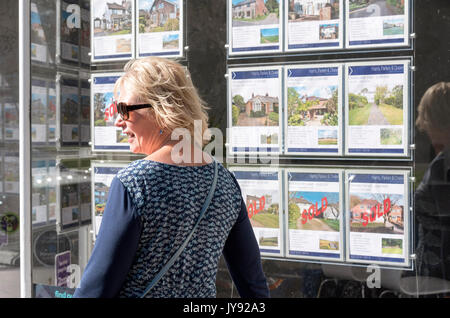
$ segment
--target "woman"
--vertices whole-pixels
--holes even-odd
[[[178,140],[171,140],[171,134],[179,127],[190,133],[186,138],[194,137],[194,120],[202,123],[201,137],[206,133],[208,116],[185,68],[176,62],[153,57],[128,62],[124,69],[125,73],[117,82],[119,116],[114,124],[127,134],[131,151],[148,155],[143,159],[135,161],[119,172],[112,182],[102,222],[93,252],[74,297],[140,297],[150,282],[183,243],[196,222],[211,186],[215,169],[213,159],[203,152],[200,160],[194,161],[195,151],[201,150],[202,140],[195,140],[189,149],[177,146]],[[241,297],[268,297],[269,293],[262,269],[259,250],[236,179],[222,165],[218,164],[217,184],[210,204],[186,247],[168,271],[146,296],[151,297],[216,297],[215,282],[219,258],[223,253],[232,277]]]
[[[450,82],[440,82],[428,88],[422,98],[418,107],[418,116],[416,122],[418,129],[425,132],[429,137],[436,156],[429,165],[420,183],[415,192],[415,216],[417,224],[416,242],[417,266],[417,275],[450,280],[450,214],[449,210],[450,200]],[[428,289],[433,290],[432,282]]]

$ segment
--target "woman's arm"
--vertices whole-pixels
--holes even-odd
[[[241,297],[270,297],[268,286],[262,267],[259,247],[250,222],[245,203],[241,197],[241,209],[236,222],[230,232],[224,247],[223,253],[230,273],[234,283]],[[240,189],[236,179],[231,175],[237,187]]]
[[[111,184],[103,217],[99,231],[92,254],[88,262],[81,280],[79,288],[75,292],[74,297],[86,298],[101,297],[115,297],[117,296],[125,280],[134,258],[138,245],[141,232],[141,223],[139,218],[134,212],[133,204],[129,194],[119,179],[114,178]]]

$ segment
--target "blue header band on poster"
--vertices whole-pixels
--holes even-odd
[[[376,261],[393,262],[398,263],[402,263],[406,260],[403,258],[396,258],[382,257],[366,256],[360,255],[356,255],[350,254],[350,259],[365,260]]]
[[[287,152],[308,152],[317,153],[321,152],[330,153],[338,153],[338,149],[334,148],[288,148]]]
[[[289,172],[289,176],[288,180],[291,181],[316,182],[339,182],[339,174],[335,173],[307,173]]]
[[[115,82],[121,77],[119,76],[103,76],[101,77],[94,77],[94,84],[115,84]]]
[[[128,146],[115,146],[108,145],[104,146],[94,146],[94,150],[128,150],[131,148],[127,145]]]
[[[278,180],[278,172],[274,172],[254,171],[233,171],[234,175],[235,175],[236,179],[247,180]]]
[[[242,71],[232,72],[232,80],[251,79],[255,79],[274,78],[278,78],[279,74],[278,70],[257,70],[253,71]]]
[[[124,167],[113,167],[115,168],[109,167],[95,167],[94,173],[97,174],[111,175],[115,175]]]
[[[397,153],[399,154],[404,153],[404,150],[402,149],[379,149],[361,148],[351,148],[347,151],[349,151],[349,153],[393,153],[393,154]]]
[[[388,39],[370,40],[353,41],[349,41],[349,45],[351,46],[354,45],[362,45],[379,44],[398,43],[402,43],[405,41],[404,38],[397,38],[393,39]]]
[[[288,77],[304,77],[325,76],[337,76],[338,74],[338,67],[324,67],[320,68],[312,68],[292,69],[288,69]]]
[[[139,57],[154,56],[167,56],[169,55],[178,56],[180,55],[180,51],[173,51],[169,52],[159,52],[145,53],[141,53],[140,52]]]
[[[404,65],[402,64],[395,64],[393,65],[381,65],[359,66],[350,66],[348,71],[350,76],[361,75],[365,75],[388,74],[403,74],[404,72]]]
[[[272,46],[256,47],[252,47],[234,48],[233,47],[232,52],[242,52],[255,51],[272,50],[279,50],[279,45],[275,45],[277,46]]]
[[[328,253],[310,252],[302,251],[298,251],[290,250],[289,253],[291,255],[310,256],[317,257],[336,258],[336,259],[340,258],[340,255],[338,254]]]
[[[280,250],[265,249],[261,248],[260,247],[260,252],[265,253],[271,253],[280,254]]]
[[[269,152],[279,152],[279,148],[278,147],[274,148],[269,148],[257,147],[253,148],[249,147],[233,147],[233,151],[236,152],[262,152],[260,153]]]
[[[95,56],[94,59],[117,59],[126,58],[130,58],[133,56],[130,54],[121,54],[117,55],[111,55],[99,56]]]
[[[45,88],[46,86],[46,82],[43,80],[33,79],[31,83],[32,83],[32,86],[40,86]]]
[[[288,45],[288,49],[295,49],[312,48],[331,47],[337,47],[339,46],[339,42],[330,42],[326,43],[319,43],[301,44],[292,44]]]
[[[404,184],[405,180],[404,179],[404,175],[379,174],[353,174],[349,175],[354,177],[351,182],[354,183],[373,183],[394,184]]]

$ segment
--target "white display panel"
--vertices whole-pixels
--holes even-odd
[[[282,91],[281,87],[282,71],[281,67],[262,67],[260,68],[237,68],[229,69],[228,76],[228,120],[229,124],[228,139],[230,153],[247,153],[260,154],[267,153],[274,154],[281,153],[282,123],[281,121]]]
[[[319,65],[294,65],[285,67],[284,93],[285,107],[284,112],[285,124],[285,153],[288,154],[337,156],[342,155],[342,64],[321,64]]]
[[[254,233],[260,249],[261,255],[272,256],[284,256],[283,227],[282,212],[282,192],[281,171],[277,169],[263,168],[260,169],[243,167],[233,167],[229,169],[234,175],[240,186],[242,195],[247,208],[248,215],[253,228]]]
[[[409,10],[410,0],[386,0],[372,1],[366,0],[360,1],[350,0],[346,0],[346,48],[353,48],[395,47],[409,45]]]
[[[136,0],[136,28],[137,36],[136,40],[137,44],[137,57],[153,56],[170,57],[181,57],[183,54],[183,23],[184,19],[183,4],[183,0]]]
[[[334,50],[343,48],[344,29],[343,24],[343,0],[286,0],[287,6],[285,10],[285,37],[285,51],[290,52],[301,51],[324,50]]]
[[[283,24],[284,0],[257,0],[253,1],[245,0],[228,0],[228,23],[229,45],[229,55],[239,55],[269,53],[278,52],[282,52]]]
[[[409,171],[405,170],[347,170],[345,175],[346,185],[346,223],[347,260],[351,262],[373,264],[385,264],[397,266],[408,266],[410,253],[410,227],[409,208],[410,204],[409,189]]]
[[[345,85],[346,89],[345,100],[345,111],[346,115],[345,126],[345,133],[346,139],[345,154],[351,156],[407,157],[408,153],[410,122],[409,116],[410,108],[409,90],[410,86],[410,62],[405,60],[390,61],[347,63],[345,69]]]
[[[286,236],[287,250],[286,254],[288,257],[314,260],[343,261],[345,252],[344,241],[344,231],[342,178],[343,170],[337,169],[293,169],[286,169],[285,204],[287,213],[285,223],[287,225]]]
[[[128,152],[130,149],[127,136],[122,134],[122,129],[113,125],[118,115],[114,102],[114,85],[115,83],[123,73],[102,73],[100,74],[93,74],[91,77],[91,121],[92,151],[101,151]]]
[[[31,82],[32,86],[31,87],[31,139],[34,144],[45,144],[47,141],[47,129],[46,125],[47,105],[47,86],[45,80],[37,79],[33,79]]]
[[[119,2],[111,2],[108,0],[91,0],[91,62],[99,62],[117,60],[127,60],[133,58],[134,54],[135,37],[134,30],[134,5],[135,1],[130,0],[126,0]]]
[[[92,205],[92,217],[93,239],[95,240],[98,234],[107,200],[108,196],[108,192],[112,181],[116,175],[120,170],[128,165],[128,163],[122,162],[104,163],[93,161],[91,163],[91,187],[92,195],[91,199]]]

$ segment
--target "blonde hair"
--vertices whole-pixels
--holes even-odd
[[[437,131],[450,132],[450,82],[440,82],[428,88],[422,98],[418,107],[418,116],[416,122],[417,127],[421,130],[426,132]]]
[[[131,60],[124,67],[125,74],[116,82],[114,90],[115,94],[125,83],[133,89],[133,93],[138,99],[138,103],[147,103],[153,105],[148,112],[153,112],[157,123],[161,129],[171,132],[178,128],[184,128],[190,131],[192,141],[194,139],[194,121],[201,121],[201,136],[202,140],[195,140],[196,143],[202,146],[209,140],[210,136],[206,130],[208,129],[208,117],[206,105],[199,95],[192,82],[189,72],[186,67],[174,61],[158,57],[147,57],[141,59]]]

